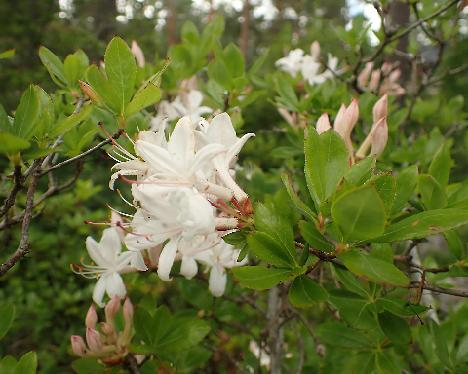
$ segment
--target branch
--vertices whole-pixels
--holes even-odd
[[[114,135],[110,138],[102,141],[93,147],[82,153],[76,156],[61,162],[41,172],[41,176],[50,172],[54,170],[79,160],[83,158],[97,150],[103,147],[104,145],[112,143],[114,140],[118,139],[123,132],[123,130],[121,130]]]
[[[5,200],[3,205],[1,209],[0,210],[0,217],[1,217],[8,213],[9,209],[13,206],[16,200],[16,196],[19,191],[21,190],[24,179],[21,173],[21,166],[17,165],[16,165],[14,169],[14,172],[13,177],[14,183],[13,187],[8,196]]]
[[[34,171],[29,184],[27,193],[25,210],[24,213],[24,217],[22,225],[20,243],[18,248],[12,256],[4,263],[0,267],[0,276],[4,275],[11,268],[29,252],[29,227],[32,215],[34,204],[34,194],[36,190],[39,176],[39,174]],[[35,167],[37,167],[39,163],[35,162]]]
[[[451,295],[455,296],[468,298],[468,291],[466,290],[452,289],[444,288],[432,285],[430,285],[426,283],[425,285],[424,283],[423,289],[431,291],[438,293]],[[420,288],[420,282],[412,282],[410,286],[407,287],[409,288]]]

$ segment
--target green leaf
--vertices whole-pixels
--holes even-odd
[[[453,208],[439,209],[421,212],[413,215],[387,227],[383,235],[373,240],[375,242],[390,242],[424,238],[428,236],[437,234],[455,228],[464,224],[468,223],[468,210]]]
[[[375,188],[381,199],[384,204],[385,210],[388,214],[393,206],[395,200],[396,186],[396,181],[394,177],[390,175],[381,175],[375,178],[374,183]]]
[[[269,268],[262,266],[245,266],[232,269],[234,275],[241,285],[245,287],[260,290],[268,289],[271,288],[282,281],[286,280],[293,275],[291,269],[285,269]]]
[[[13,373],[11,374],[34,374],[36,373],[37,365],[37,357],[35,352],[28,352],[21,357],[17,364]]]
[[[345,180],[352,184],[359,186],[366,182],[370,178],[372,174],[372,170],[375,166],[376,160],[374,156],[369,156],[360,161],[352,166],[349,170],[344,176]]]
[[[335,248],[333,244],[331,243],[319,232],[314,223],[303,221],[299,221],[299,227],[301,235],[311,247],[327,252],[332,252]]]
[[[391,212],[394,214],[400,213],[414,192],[417,184],[418,178],[418,171],[417,166],[414,165],[403,170],[399,173],[396,179],[396,188],[395,197]]]
[[[73,54],[66,57],[64,61],[63,69],[64,71],[64,75],[67,81],[69,87],[76,87],[78,83],[78,80],[82,79],[87,68],[89,64],[89,61],[86,55],[83,51],[78,51]]]
[[[156,103],[160,100],[161,96],[161,90],[153,84],[149,83],[145,88],[137,93],[133,98],[126,108],[125,112],[126,118],[138,112],[147,107]]]
[[[12,125],[8,115],[5,110],[3,106],[0,103],[0,131],[4,131],[8,132],[12,130]]]
[[[422,202],[425,208],[428,210],[443,208],[447,205],[447,198],[445,192],[440,185],[437,180],[430,175],[420,175],[418,179],[418,186],[421,197]]]
[[[335,265],[334,266],[334,270],[336,275],[338,279],[343,285],[346,289],[352,292],[365,298],[369,298],[369,291],[363,282],[359,280],[350,272]]]
[[[123,114],[126,106],[130,101],[135,91],[135,86],[137,67],[135,59],[128,46],[122,38],[114,37],[108,45],[104,57],[105,69],[109,83],[117,100],[119,113]]]
[[[14,319],[15,317],[15,309],[14,305],[8,304],[2,304],[4,305],[0,305],[0,339],[2,339],[6,334],[11,327]]]
[[[429,309],[428,307],[416,304],[411,304],[404,300],[388,297],[383,298],[379,298],[376,302],[378,306],[396,315],[404,317],[412,316],[416,315],[420,315],[425,312]]]
[[[225,89],[227,90],[231,90],[233,85],[232,82],[232,78],[225,63],[221,57],[216,57],[208,66],[208,72],[209,78],[213,80]]]
[[[364,333],[359,330],[348,327],[345,324],[337,322],[327,322],[320,325],[317,329],[317,334],[321,341],[333,347],[337,347],[355,349],[368,349],[372,347],[372,342]]]
[[[23,139],[29,140],[33,136],[36,124],[40,117],[41,111],[40,102],[35,86],[31,85],[21,96],[20,103],[15,113],[15,119],[11,133]]]
[[[223,59],[229,72],[230,76],[233,78],[241,76],[244,74],[244,58],[241,52],[237,46],[231,43],[223,50]]]
[[[445,188],[448,184],[451,166],[452,166],[452,161],[450,155],[450,149],[451,145],[450,142],[446,142],[441,145],[431,162],[429,169],[429,174],[433,176],[435,180],[439,183],[442,188]]]
[[[294,267],[296,262],[287,249],[266,233],[258,232],[247,238],[248,245],[251,252],[260,259],[270,264],[280,267]]]
[[[105,368],[105,366],[101,364],[94,358],[80,358],[72,362],[72,368],[75,370],[77,374],[92,374],[101,373]]]
[[[301,213],[307,218],[313,221],[317,220],[316,219],[316,215],[314,211],[303,202],[302,202],[298,196],[295,192],[292,183],[291,176],[287,174],[282,174],[281,177],[290,198],[297,210]]]
[[[63,134],[69,131],[81,123],[89,118],[93,110],[93,105],[85,105],[80,112],[71,115],[59,121],[51,133],[52,136],[55,136]]]
[[[328,293],[322,286],[305,275],[303,275],[296,278],[293,282],[289,290],[289,300],[294,307],[303,308],[313,306],[316,302],[328,300]]]
[[[449,249],[452,253],[458,260],[462,260],[466,255],[465,246],[459,234],[454,230],[449,230],[444,233],[445,238],[447,242],[448,246]]]
[[[332,216],[334,220],[339,226],[345,241],[357,241],[368,240],[383,234],[385,223],[385,211],[383,203],[373,186],[363,186],[345,193],[338,198],[332,205]]]
[[[87,69],[86,74],[86,79],[89,84],[98,96],[100,101],[106,105],[115,112],[118,113],[120,104],[118,101],[118,97],[114,95],[113,89],[109,82],[97,66],[93,65]]]
[[[0,53],[0,59],[7,59],[11,58],[16,55],[14,54],[16,53],[15,49],[11,49],[1,52]]]
[[[351,250],[341,253],[338,257],[350,271],[359,276],[363,276],[372,281],[379,283],[385,283],[400,286],[406,286],[410,283],[408,277],[394,265],[381,259],[370,256],[367,252],[357,249],[351,249]]]
[[[294,235],[292,225],[281,213],[277,207],[271,204],[266,205],[264,204],[257,204],[255,208],[255,213],[254,220],[256,229],[267,233],[279,243],[289,254],[290,258],[294,259],[296,253],[294,241]]]
[[[317,208],[334,193],[339,183],[349,168],[349,155],[348,150],[340,135],[333,131],[327,131],[319,135],[313,127],[309,127],[305,142],[305,174],[308,188],[315,203]]]
[[[11,134],[7,132],[0,132],[0,142],[1,146],[0,149],[0,153],[7,155],[13,155],[23,150],[27,149],[30,145],[29,141],[19,137]]]
[[[184,43],[189,44],[196,45],[199,43],[200,35],[197,28],[194,23],[190,21],[186,21],[182,26],[181,33],[181,38]]]
[[[382,312],[384,313],[379,313],[378,318],[379,324],[382,330],[389,340],[396,344],[401,344],[406,346],[409,342],[411,335],[410,329],[407,322],[404,319],[386,311]]]
[[[41,61],[48,71],[52,79],[57,85],[61,87],[65,87],[67,82],[64,73],[64,66],[62,62],[59,57],[58,57],[51,51],[47,48],[42,45],[39,49],[39,56]]]

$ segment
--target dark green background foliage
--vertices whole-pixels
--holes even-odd
[[[372,122],[372,108],[378,97],[356,87],[352,67],[377,50],[364,17],[343,0],[298,1],[272,0],[277,10],[272,19],[257,12],[259,7],[251,4],[246,37],[245,10],[224,4],[210,9],[210,1],[199,7],[188,0],[143,1],[75,0],[62,8],[57,0],[0,0],[0,53],[14,48],[14,56],[0,60],[0,102],[9,116],[21,117],[20,95],[35,95],[38,101],[34,126],[19,131],[0,115],[0,202],[6,198],[12,186],[13,165],[20,150],[23,169],[54,151],[60,161],[80,154],[123,126],[130,136],[147,127],[154,108],[145,104],[129,111],[130,97],[150,79],[152,101],[175,98],[180,81],[196,75],[207,106],[230,114],[238,133],[256,132],[242,150],[237,178],[254,203],[253,225],[225,239],[249,254],[250,264],[230,274],[225,297],[213,298],[206,288],[206,273],[190,281],[178,277],[173,282],[161,282],[154,273],[126,275],[127,290],[136,308],[134,352],[150,357],[140,369],[142,373],[167,372],[267,372],[248,347],[254,340],[273,357],[268,302],[272,287],[283,301],[281,326],[284,342],[281,364],[283,372],[358,373],[460,373],[468,371],[468,304],[460,297],[442,294],[433,300],[441,324],[434,322],[427,307],[420,304],[405,258],[411,245],[422,245],[422,268],[444,270],[425,273],[432,286],[467,289],[467,247],[468,195],[466,150],[468,145],[466,89],[467,21],[454,7],[404,38],[404,45],[388,44],[374,60],[376,68],[384,61],[397,60],[404,74],[400,82],[408,94],[389,98],[389,139],[384,153],[377,161],[370,157],[350,168],[345,144],[334,131],[319,135],[312,127],[324,111],[334,118],[341,104],[359,96],[360,119],[353,133],[355,146],[366,137]],[[102,227],[83,224],[87,221],[102,222],[109,218],[106,204],[124,209],[121,199],[107,188],[112,162],[103,148],[53,173],[59,184],[73,182],[34,209],[30,231],[30,253],[0,279],[0,357],[0,372],[16,366],[14,373],[33,373],[36,361],[41,373],[71,372],[70,335],[82,334],[94,283],[73,273],[70,266],[84,259],[86,236],[100,237]],[[87,81],[100,96],[99,85],[88,66],[102,62],[107,45],[116,34],[129,44],[137,39],[148,64],[136,72],[127,101],[120,108],[113,100],[124,88],[97,104],[86,103],[79,114],[73,114],[81,94],[76,80]],[[274,62],[293,48],[308,50],[315,39],[320,42],[323,56],[333,53],[347,69],[341,77],[317,86],[305,85],[276,68]],[[410,11],[410,22],[429,16],[449,2],[424,0],[411,2],[381,1],[388,22],[387,37],[406,29],[393,25],[399,10]],[[47,47],[61,60],[81,49],[75,56],[82,65],[72,80],[51,74],[51,53],[40,46]],[[0,258],[2,263],[16,250],[20,237],[20,222],[0,231]],[[78,373],[104,372],[97,361],[77,360],[72,367]],[[279,106],[297,114],[299,126],[290,126],[277,111]],[[23,189],[7,218],[14,219],[27,203]],[[172,60],[159,83],[154,74],[164,69],[166,55]],[[38,191],[47,192],[50,180],[39,178]],[[56,150],[51,147],[58,135],[64,140]],[[382,29],[374,33],[381,42],[386,40]],[[237,48],[244,40],[249,41],[244,50]],[[428,236],[445,231],[435,239]]]

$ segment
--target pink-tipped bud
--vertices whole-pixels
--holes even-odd
[[[98,317],[94,305],[91,305],[89,309],[88,310],[85,321],[86,327],[95,329],[98,319]]]
[[[370,81],[369,80],[368,90],[372,92],[376,91],[379,86],[381,75],[381,71],[379,70],[373,70],[371,74]]]
[[[382,119],[382,118],[387,117],[388,111],[388,98],[387,94],[385,94],[374,104],[373,109],[373,123],[375,124]]]
[[[347,107],[346,112],[347,126],[346,131],[347,129],[347,134],[351,134],[352,131],[359,118],[359,109],[358,100],[355,98],[353,98],[349,106]]]
[[[115,330],[112,324],[106,322],[102,322],[100,325],[101,331],[106,335],[112,335],[115,331]]]
[[[137,61],[138,66],[140,67],[144,67],[145,65],[145,58],[143,53],[141,49],[135,40],[133,40],[131,46],[131,51],[132,53],[135,57]]]
[[[386,76],[393,70],[394,64],[389,62],[384,62],[381,67],[381,70],[385,77]]]
[[[328,114],[327,113],[323,113],[318,120],[316,124],[316,129],[319,134],[320,134],[331,129],[331,126]]]
[[[384,117],[379,120],[372,132],[371,149],[371,154],[377,157],[384,151],[386,144],[388,140],[388,128],[386,118]]]
[[[401,70],[399,69],[395,69],[389,74],[388,78],[389,82],[393,83],[398,82],[401,76]]]
[[[134,309],[133,305],[128,297],[125,300],[123,308],[123,312],[124,318],[126,324],[131,324],[133,323]]]
[[[120,300],[119,296],[116,295],[112,297],[110,301],[106,304],[105,309],[106,322],[112,323],[116,315],[120,308]]]
[[[74,354],[81,357],[85,355],[86,351],[86,345],[82,337],[77,335],[72,335],[70,339],[71,341],[72,350]]]
[[[86,328],[86,341],[90,350],[93,351],[98,351],[102,348],[102,344],[100,335],[98,331],[94,329],[90,328]]]
[[[312,57],[317,58],[320,56],[320,45],[318,41],[314,41],[311,45],[311,49],[310,49]]]
[[[346,127],[346,119],[345,115],[346,111],[346,106],[343,104],[341,104],[340,108],[335,118],[334,124],[333,125],[333,129],[341,135]]]
[[[372,70],[373,66],[373,62],[367,62],[364,68],[358,76],[357,81],[359,87],[364,88],[365,88],[369,80]]]

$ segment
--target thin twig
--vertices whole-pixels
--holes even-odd
[[[425,285],[424,283],[423,289],[439,293],[444,294],[455,296],[468,298],[468,291],[466,290],[452,289],[444,288],[432,285],[430,285],[426,283]],[[420,286],[420,282],[414,282],[407,288],[414,288],[418,289]]]
[[[9,209],[13,206],[16,200],[16,196],[19,191],[21,190],[24,179],[21,173],[21,167],[20,165],[16,165],[14,169],[13,180],[13,187],[0,210],[0,217],[1,217],[8,213]]]
[[[29,227],[32,215],[34,203],[34,194],[36,190],[39,176],[37,172],[33,172],[29,185],[27,193],[26,203],[24,217],[22,225],[20,243],[18,248],[12,256],[4,263],[0,267],[0,276],[4,275],[8,271],[29,252]],[[38,162],[36,162],[36,167],[38,166]]]

